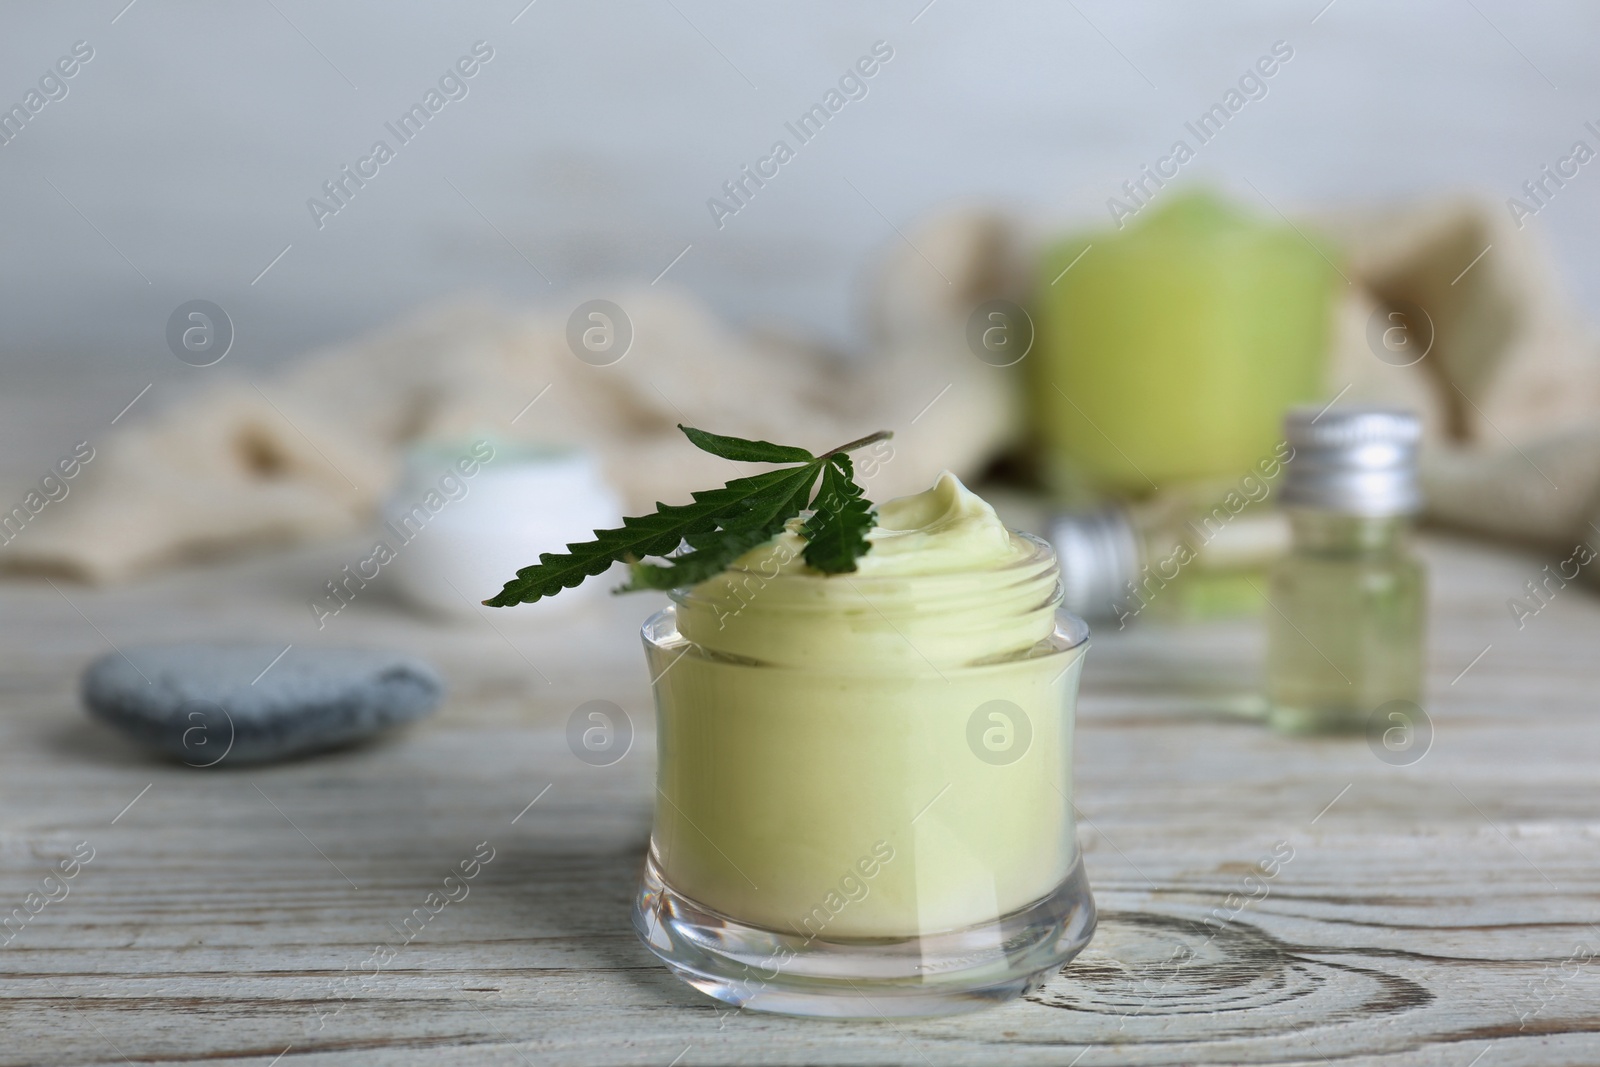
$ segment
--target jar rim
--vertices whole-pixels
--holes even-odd
[[[1054,636],[1063,641],[1059,648],[1061,652],[1071,651],[1086,644],[1091,635],[1091,628],[1083,618],[1062,607],[1056,607],[1054,614]],[[671,635],[685,641],[677,627],[677,604],[671,604],[650,614],[641,625],[641,635],[647,644],[657,647],[667,647],[669,635],[666,631],[670,628]],[[754,661],[746,661],[747,665],[760,666],[765,665]],[[981,666],[986,664],[970,664],[967,666]],[[723,657],[731,660],[738,657]]]
[[[1015,575],[1017,581],[1026,581],[1028,572],[1044,566],[1058,567],[1054,547],[1046,540],[1028,532],[1013,529],[1008,532],[1030,545],[1031,551],[1019,558],[983,571],[987,575],[995,577],[1002,586],[1012,584],[1005,579]],[[863,596],[889,585],[901,585],[911,580],[937,593],[941,584],[956,585],[970,581],[974,570],[960,570],[923,575],[887,575],[851,578],[864,587]],[[1089,627],[1081,617],[1061,607],[1061,587],[1058,574],[1055,584],[1054,600],[1058,634],[1064,634],[1069,642],[1067,647],[1076,648],[1089,638]],[[836,581],[845,576],[810,573],[782,573],[769,577],[748,572],[762,582],[781,582],[789,588],[822,587],[821,583]],[[668,590],[667,595],[675,606],[689,609],[711,603],[712,599],[695,594],[693,585]],[[803,607],[790,602],[788,610],[803,611]]]

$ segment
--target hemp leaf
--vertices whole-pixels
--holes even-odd
[[[853,480],[853,464],[847,454],[839,453],[828,457],[811,516],[800,531],[808,539],[803,554],[807,566],[825,573],[844,573],[857,571],[856,559],[870,549],[867,533],[877,521],[862,490]]]
[[[789,520],[810,511],[800,533],[808,540],[803,555],[808,566],[827,575],[857,570],[857,559],[871,549],[866,534],[875,520],[862,489],[855,484],[848,452],[892,436],[884,430],[816,456],[802,448],[719,435],[682,425],[678,426],[696,447],[727,459],[746,462],[799,464],[732,481],[720,488],[692,493],[691,505],[659,504],[652,515],[624,518],[621,528],[595,531],[595,540],[567,545],[567,553],[541,553],[538,563],[521,569],[486,605],[500,607],[536,601],[577,585],[621,560],[630,564],[631,581],[618,592],[649,588],[668,589],[695,584],[719,573],[740,556],[781,534]],[[642,562],[647,557],[661,558],[661,563]]]
[[[810,462],[816,458],[811,452],[802,448],[774,444],[764,441],[754,441],[715,434],[679,424],[680,428],[694,445],[702,450],[731,460],[769,463]]]

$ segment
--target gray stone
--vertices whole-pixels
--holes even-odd
[[[378,650],[294,645],[274,664],[283,646],[182,644],[128,648],[102,657],[88,667],[82,679],[82,697],[89,711],[144,746],[197,767],[266,762],[345,745],[426,716],[435,709],[443,693],[443,681],[428,664],[403,654]]]

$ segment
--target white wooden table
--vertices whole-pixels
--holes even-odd
[[[187,570],[105,592],[33,581],[1,583],[0,770],[0,914],[22,904],[55,862],[86,841],[94,858],[0,950],[0,1063],[13,1064],[231,1062],[265,1064],[974,1064],[1405,1063],[1492,1067],[1600,1063],[1600,914],[1600,722],[1595,705],[1600,600],[1573,585],[1519,631],[1505,603],[1545,561],[1435,538],[1429,710],[1438,733],[1430,753],[1410,767],[1382,763],[1362,740],[1288,740],[1221,710],[1254,684],[1259,637],[1248,623],[1097,634],[1083,679],[1077,788],[1082,840],[1102,915],[1092,946],[1034,997],[987,1013],[942,1021],[837,1023],[728,1013],[675,980],[634,939],[628,913],[648,829],[653,751],[647,678],[636,634],[650,598],[605,600],[567,625],[519,628],[502,619],[445,625],[414,618],[376,592],[316,632],[303,601],[357,546],[335,546]],[[393,644],[433,659],[454,688],[438,716],[389,742],[279,767],[205,771],[148,760],[83,715],[75,693],[78,671],[110,645],[196,637]],[[585,699],[614,700],[639,728],[632,752],[609,768],[584,765],[565,746],[566,716]],[[464,899],[448,905],[376,973],[362,964],[482,841],[494,850]],[[1247,875],[1283,841],[1294,856],[1211,938],[1204,917],[1236,909]],[[1171,964],[1180,945],[1197,952],[1186,966]]]

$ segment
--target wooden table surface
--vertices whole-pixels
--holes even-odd
[[[192,568],[106,591],[20,580],[0,583],[4,668],[0,681],[0,912],[22,905],[59,859],[92,848],[63,898],[47,905],[0,948],[0,1063],[13,1064],[231,1062],[263,1064],[980,1064],[1401,1063],[1488,1067],[1600,1063],[1600,828],[1595,658],[1600,647],[1600,599],[1574,585],[1519,629],[1506,604],[1547,560],[1436,538],[1425,543],[1433,581],[1428,709],[1437,735],[1427,756],[1406,767],[1380,761],[1363,740],[1288,740],[1226,710],[1254,685],[1261,645],[1253,623],[1096,634],[1084,676],[1077,755],[1081,838],[1102,918],[1091,946],[1033,997],[986,1013],[932,1022],[825,1022],[730,1013],[673,979],[635,939],[628,915],[648,831],[654,752],[647,678],[636,634],[650,598],[603,599],[560,625],[516,625],[503,617],[446,624],[415,618],[376,590],[317,633],[304,600],[360,546],[354,543]],[[200,770],[148,760],[81,712],[75,690],[81,667],[113,645],[200,638],[391,645],[420,653],[439,665],[453,688],[439,715],[381,744],[277,767]],[[563,726],[576,705],[595,698],[617,702],[638,728],[631,752],[611,767],[589,767],[567,749]],[[444,908],[384,966],[362,970],[373,952],[482,841],[494,852],[463,899]],[[1293,853],[1265,883],[1245,883],[1261,859]],[[1186,966],[1171,963],[1181,946],[1197,952]]]

